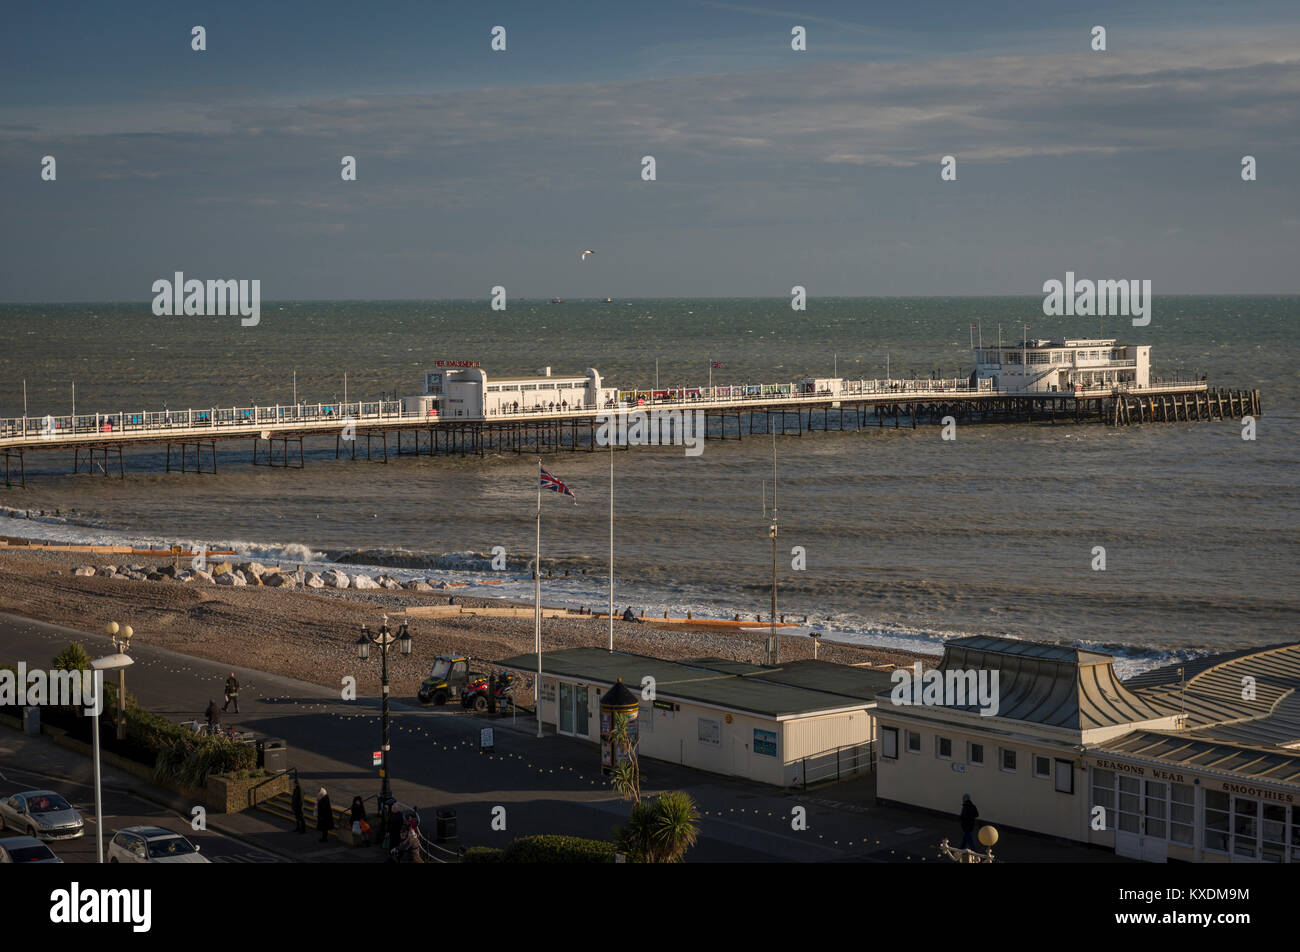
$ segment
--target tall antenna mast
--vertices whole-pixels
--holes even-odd
[[[777,546],[778,524],[776,457],[775,430],[772,434],[773,502],[769,532],[772,544],[772,580],[769,652],[770,664],[775,665],[779,663],[779,648],[776,632],[777,608]]]

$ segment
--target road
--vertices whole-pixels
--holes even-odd
[[[216,863],[272,863],[285,862],[280,857],[210,830],[194,831],[187,819],[157,804],[129,793],[105,788],[103,797],[104,846],[107,860],[108,845],[115,832],[125,827],[140,825],[158,826],[180,833],[199,846],[201,854]],[[0,796],[8,796],[24,790],[47,789],[58,792],[81,813],[85,821],[85,836],[75,840],[50,841],[47,845],[66,863],[96,863],[95,809],[93,783],[58,778],[14,764],[3,750],[8,739],[0,736]],[[6,829],[0,836],[27,835],[25,831]],[[86,772],[90,773],[90,765],[85,763]]]

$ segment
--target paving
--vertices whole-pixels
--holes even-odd
[[[502,846],[521,834],[562,833],[609,840],[630,806],[615,795],[600,772],[597,745],[553,734],[537,739],[535,720],[523,713],[487,718],[452,707],[423,707],[413,698],[398,698],[392,703],[392,788],[399,802],[419,808],[427,835],[436,809],[456,811],[459,838],[448,846]],[[694,798],[701,812],[700,840],[688,857],[693,862],[944,862],[937,843],[945,837],[959,839],[955,818],[875,805],[873,775],[803,791],[786,790],[647,759],[642,761],[644,793],[683,789]],[[370,755],[381,745],[377,698],[346,699],[324,687],[235,666],[242,712],[225,716],[225,725],[287,741],[290,767],[297,771],[309,798],[324,784],[336,806],[346,806],[356,794],[368,799],[372,811],[381,784]],[[210,698],[219,697],[231,666],[134,643],[127,687],[145,707],[177,721],[198,718]],[[258,811],[209,818],[209,827],[280,857],[313,862],[383,861],[383,850],[319,843],[315,834],[295,834],[288,822]],[[93,656],[112,651],[108,638],[0,614],[0,659],[44,667],[71,640],[79,640]],[[1004,836],[996,852],[1001,860],[1045,862],[1115,862],[1109,853],[1021,834]],[[113,781],[138,794],[169,801],[179,815],[191,806],[124,773]],[[480,750],[480,729],[493,727],[494,749]],[[35,743],[88,762],[42,738],[30,739]],[[0,745],[0,771],[16,758]],[[804,829],[795,829],[796,807],[805,810]],[[499,828],[500,806],[505,809],[505,830]]]

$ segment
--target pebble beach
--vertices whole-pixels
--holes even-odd
[[[218,585],[201,578],[186,581],[115,574],[75,575],[79,567],[149,563],[150,569],[171,565],[171,560],[113,557],[16,547],[0,549],[0,612],[97,633],[110,620],[134,627],[134,642],[327,686],[338,686],[345,675],[355,677],[362,694],[379,691],[379,663],[359,661],[354,643],[361,625],[377,628],[384,613],[392,620],[410,606],[446,605],[450,596],[465,607],[519,604],[456,592],[257,585]],[[411,698],[438,654],[468,654],[486,671],[493,661],[534,650],[533,618],[411,617],[412,654],[390,656],[390,678],[396,698]],[[615,647],[618,651],[666,659],[717,657],[754,663],[762,662],[765,635],[751,632],[682,627],[658,628],[650,618],[643,623],[614,622]],[[606,647],[609,621],[592,616],[543,619],[543,651],[571,647]],[[923,656],[891,649],[868,648],[822,641],[817,652],[821,659],[843,664],[908,665]],[[812,639],[802,635],[781,638],[781,655],[786,661],[813,657]],[[44,662],[48,659],[13,659],[0,662]],[[296,566],[285,564],[282,573],[292,576]]]

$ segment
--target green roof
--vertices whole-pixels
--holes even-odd
[[[874,696],[854,681],[855,675],[880,674],[823,662],[796,662],[788,666],[767,668],[719,659],[690,659],[680,662],[594,648],[572,648],[543,653],[543,674],[613,685],[619,679],[635,690],[641,687],[643,677],[654,677],[657,696],[707,704],[770,717],[787,717],[863,707],[874,702]],[[843,669],[843,679],[834,683],[841,688],[852,683],[853,693],[819,690],[806,685],[816,682],[812,670],[799,667],[810,663]],[[537,654],[527,653],[498,661],[501,666],[524,672],[537,671]]]

